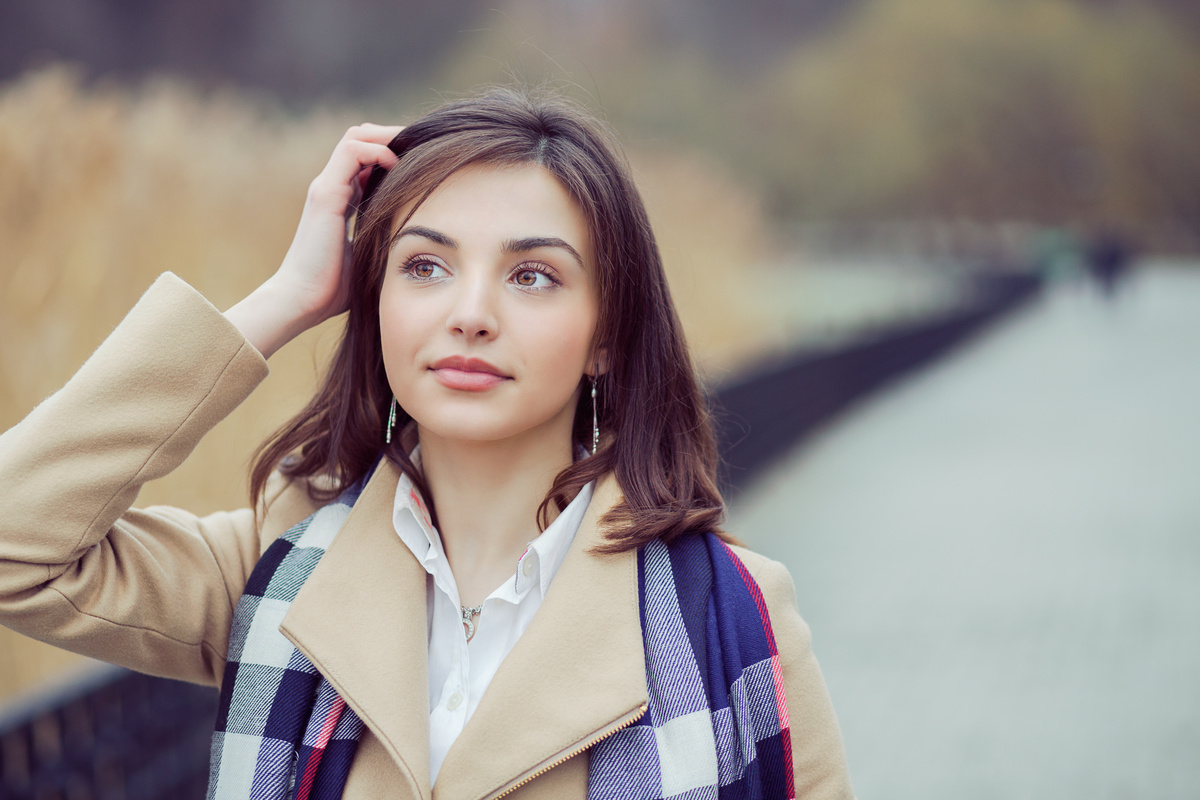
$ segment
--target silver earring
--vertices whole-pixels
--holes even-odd
[[[397,406],[397,400],[393,397],[391,401],[388,421],[385,434],[385,444],[391,445],[392,433],[396,418]]]
[[[591,377],[591,398],[593,409],[593,438],[592,455],[596,454],[598,447],[599,433],[597,403],[597,377],[594,373]]]

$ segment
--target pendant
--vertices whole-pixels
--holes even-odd
[[[475,633],[475,625],[472,618],[479,615],[483,609],[483,604],[473,607],[460,606],[462,617],[462,621],[467,642],[471,641]]]

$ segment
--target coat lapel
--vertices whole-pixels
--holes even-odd
[[[598,485],[577,535],[533,621],[498,670],[476,711],[444,760],[433,795],[438,800],[456,800],[489,796],[547,767],[595,734],[643,706],[648,701],[640,620],[636,551],[601,557],[588,551],[604,541],[598,518],[621,499],[619,489],[611,475]]]
[[[382,460],[334,541],[296,597],[280,629],[329,681],[381,742],[409,784],[407,794],[398,791],[397,795],[429,799],[429,712],[428,703],[426,573],[393,531],[392,508],[399,473],[389,461]]]

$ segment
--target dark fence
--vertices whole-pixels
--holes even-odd
[[[10,707],[0,718],[0,800],[173,800],[204,797],[211,732],[216,712],[216,690],[145,676],[114,667],[100,669],[65,689]],[[754,474],[856,400],[902,374],[929,361],[1034,294],[1040,285],[1035,278],[1019,275],[990,275],[979,278],[963,306],[938,318],[887,328],[829,349],[805,351],[763,367],[744,378],[720,387],[714,395],[726,486],[730,491],[745,487]]]
[[[67,687],[11,707],[0,718],[0,797],[4,800],[175,800],[204,797],[207,781],[211,734],[215,719],[217,695],[214,689],[143,675],[114,667],[103,667]]]
[[[1041,286],[1040,279],[1029,274],[988,272],[972,278],[963,304],[937,316],[882,328],[828,348],[801,350],[751,371],[735,381],[721,385],[712,397],[722,461],[722,487],[730,496],[750,484],[757,473],[846,408],[892,380],[938,357],[1001,315],[1035,295]]]

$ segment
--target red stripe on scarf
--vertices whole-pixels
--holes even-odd
[[[736,568],[745,585],[753,598],[768,641],[776,699],[786,771],[787,797],[791,800],[796,798],[790,730],[790,721],[782,672],[782,667],[766,603],[757,584],[742,562],[732,551],[726,543],[722,542],[723,547]]]
[[[296,796],[298,800],[308,800],[318,767],[342,713],[346,707],[346,703],[340,696],[336,696],[326,717],[322,724],[316,741],[313,745],[313,750],[307,761],[301,783]]]

